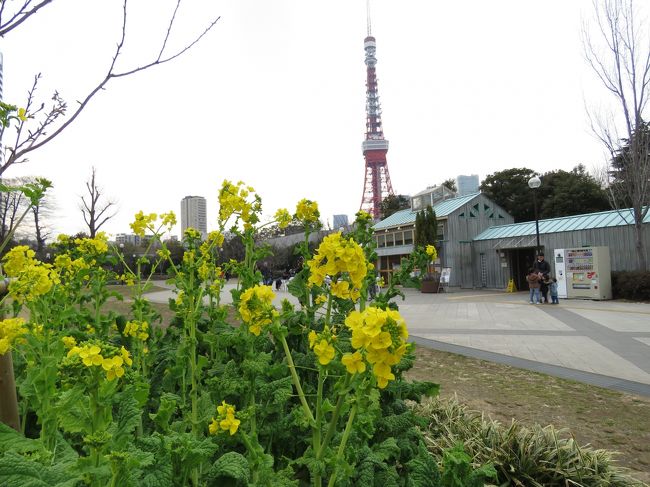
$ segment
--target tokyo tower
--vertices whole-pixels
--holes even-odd
[[[390,142],[384,138],[381,119],[381,107],[379,101],[378,88],[376,74],[376,40],[371,34],[370,14],[368,9],[368,29],[367,36],[364,40],[365,62],[367,67],[366,94],[366,128],[365,139],[362,144],[362,149],[365,161],[365,175],[363,192],[360,209],[370,214],[374,220],[380,220],[381,204],[384,198],[390,195],[394,195],[389,173],[386,156]]]

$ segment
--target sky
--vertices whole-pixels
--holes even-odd
[[[31,153],[28,162],[9,169],[3,177],[40,176],[52,179],[55,213],[51,222],[54,235],[85,230],[79,204],[93,165],[105,196],[117,202],[118,213],[102,228],[110,234],[127,233],[135,212],[180,212],[180,200],[188,194],[207,197],[209,231],[216,228],[219,186],[224,179],[247,182],[261,195],[266,216],[283,206],[293,210],[301,197],[318,201],[323,219],[331,223],[333,213],[353,215],[360,207],[365,166],[361,149],[365,128],[365,72],[363,41],[367,33],[366,0],[184,0],[169,45],[179,47],[203,30],[211,18],[221,17],[211,32],[181,58],[130,77],[112,80],[73,124],[49,144]],[[377,73],[385,138],[389,139],[388,166],[395,193],[412,194],[460,174],[485,175],[511,167],[527,167],[539,172],[572,168],[581,162],[590,170],[605,163],[603,147],[591,132],[587,111],[609,100],[584,59],[581,37],[582,22],[592,14],[591,0],[549,0],[542,2],[463,0],[371,0],[372,34],[377,38]],[[55,1],[0,41],[4,62],[4,101],[22,106],[35,73],[43,74],[39,95],[47,103],[55,89],[73,106],[104,76],[120,33],[121,2]],[[157,54],[174,2],[167,0],[138,0],[128,12],[126,47],[117,67],[130,68],[146,62]]]

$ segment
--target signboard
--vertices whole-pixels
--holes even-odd
[[[448,285],[450,281],[451,269],[452,268],[443,268],[440,275],[440,283],[442,284],[446,284]]]

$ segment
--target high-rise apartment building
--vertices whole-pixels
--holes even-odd
[[[333,228],[335,231],[340,229],[343,228],[347,228],[349,224],[348,215],[344,214],[337,214],[333,215]]]
[[[470,194],[477,193],[479,190],[479,176],[475,174],[467,176],[465,175],[460,175],[456,177],[457,191],[457,196],[464,196]]]
[[[203,239],[207,239],[207,222],[206,199],[200,196],[185,196],[181,202],[181,230],[183,235],[188,228],[193,228],[197,230],[201,233]]]

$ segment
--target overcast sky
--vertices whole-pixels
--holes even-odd
[[[192,50],[178,60],[128,78],[112,80],[74,124],[50,144],[32,153],[28,163],[11,168],[4,176],[39,175],[53,180],[57,209],[55,232],[73,233],[84,229],[78,201],[93,164],[106,195],[118,201],[119,214],[104,227],[110,234],[129,232],[128,224],[140,208],[146,212],[180,211],[180,200],[188,194],[207,197],[209,230],[216,227],[218,189],[223,178],[246,181],[261,194],[267,215],[282,207],[293,208],[303,196],[319,202],[323,218],[331,222],[333,213],[355,214],[360,205],[365,164],[360,150],[365,128],[365,73],[363,42],[366,32],[365,0],[228,0],[186,0],[172,44],[178,46],[203,29],[211,17],[222,16],[216,27]],[[463,173],[485,175],[506,168],[526,166],[539,172],[570,168],[582,162],[590,169],[605,162],[602,147],[590,132],[586,107],[601,104],[607,96],[584,61],[581,40],[581,20],[591,14],[591,0],[549,0],[543,2],[464,0],[372,0],[372,32],[377,40],[377,70],[385,136],[390,142],[388,165],[395,192],[409,195]],[[105,72],[120,31],[120,1],[55,1],[0,42],[4,58],[4,100],[21,106],[34,73],[43,72],[44,82],[39,94],[47,100],[55,88],[73,105]],[[130,11],[124,67],[150,59],[164,34],[164,18],[173,4],[164,0],[139,0],[138,9]]]

